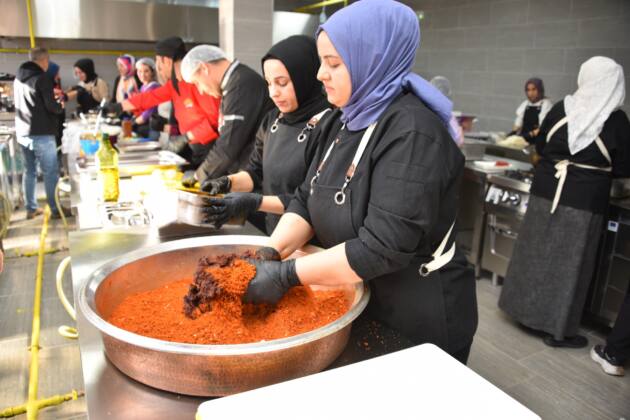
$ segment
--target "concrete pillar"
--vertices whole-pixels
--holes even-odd
[[[261,73],[260,60],[272,45],[273,21],[273,0],[219,0],[219,36],[220,46],[231,59],[236,59]]]

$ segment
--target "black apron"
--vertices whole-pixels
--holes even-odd
[[[83,88],[77,90],[77,102],[80,107],[82,112],[87,112],[98,107],[99,103],[92,95],[92,94],[85,89]]]
[[[523,118],[523,124],[521,129],[521,133],[526,134],[538,128],[539,128],[539,115],[541,110],[541,106],[536,106],[528,105],[525,110]]]
[[[423,277],[418,274],[421,264],[429,261],[430,257],[419,257],[405,269],[370,280],[371,298],[366,310],[368,316],[381,322],[398,331],[415,344],[430,343],[436,344],[447,352],[452,353],[470,346],[477,323],[474,271],[458,248],[454,257],[446,266]],[[325,248],[330,248],[358,236],[359,221],[354,221],[352,215],[352,181],[346,189],[346,200],[341,206],[335,203],[334,196],[341,189],[341,185],[323,185],[318,182],[312,185],[312,192],[307,204],[312,226],[318,239]]]
[[[306,149],[311,131],[305,129],[306,122],[295,126],[278,123],[276,132],[268,131],[268,137],[263,145],[263,168],[262,191],[263,195],[293,194],[296,187],[300,185],[305,178],[310,162],[305,162]],[[266,213],[265,221],[267,232],[270,236],[282,215]],[[305,135],[297,140],[301,133]]]

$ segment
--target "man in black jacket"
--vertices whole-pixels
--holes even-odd
[[[35,196],[36,176],[36,167],[39,162],[43,175],[47,200],[52,212],[52,219],[60,217],[54,198],[55,189],[58,179],[58,162],[57,158],[55,136],[57,129],[57,119],[63,111],[63,105],[55,100],[52,81],[46,73],[49,65],[49,56],[46,48],[34,48],[29,53],[30,61],[25,62],[19,67],[14,84],[14,96],[16,111],[15,123],[17,139],[21,147],[25,161],[25,170],[23,186],[26,201],[27,219],[31,219],[38,215],[42,214],[42,210],[38,208]]]
[[[255,141],[255,134],[264,116],[273,106],[273,102],[270,100],[265,80],[257,73],[247,66],[236,61],[230,62],[222,50],[214,46],[200,45],[189,51],[182,61],[182,75],[186,82],[195,84],[200,92],[221,98],[219,121],[219,137],[215,140],[204,161],[195,172],[195,178],[201,182],[208,178],[212,179],[238,171],[247,164]]]

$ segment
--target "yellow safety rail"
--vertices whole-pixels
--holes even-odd
[[[64,402],[72,400],[76,400],[80,397],[84,396],[84,392],[80,391],[73,390],[70,393],[62,395],[57,395],[47,398],[36,401],[37,406],[38,410],[49,406],[58,405]],[[7,418],[26,413],[27,411],[27,404],[23,404],[21,405],[7,408],[0,412],[0,418]]]
[[[48,204],[44,211],[44,218],[40,238],[40,245],[37,265],[33,312],[32,331],[30,349],[31,352],[30,357],[28,399],[26,406],[27,412],[27,419],[32,420],[36,419],[39,407],[37,402],[37,398],[39,366],[39,361],[38,357],[39,353],[40,321],[41,299],[43,273],[44,253],[48,228],[48,224],[51,212]]]
[[[30,347],[28,398],[26,403],[16,406],[7,408],[0,411],[0,418],[4,418],[26,413],[27,420],[36,420],[39,409],[54,405],[58,405],[66,401],[75,400],[85,393],[74,390],[67,394],[61,395],[57,395],[39,400],[37,398],[39,371],[39,344],[41,321],[40,323],[44,257],[46,248],[46,239],[48,231],[48,225],[51,213],[49,206],[45,206],[43,223],[40,237],[34,297],[32,328]]]

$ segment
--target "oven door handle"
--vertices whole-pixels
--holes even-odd
[[[498,227],[496,221],[496,215],[490,214],[488,218],[488,225],[490,233],[490,250],[491,254],[498,257],[509,261],[510,258],[500,253],[496,249],[496,235],[499,234],[509,239],[516,240],[518,236],[516,232],[511,231],[511,230]]]

